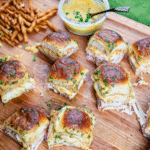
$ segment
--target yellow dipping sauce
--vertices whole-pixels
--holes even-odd
[[[96,31],[99,30],[103,23],[106,18],[106,14],[102,14],[94,16],[91,18],[89,15],[89,13],[96,13],[110,8],[108,0],[106,0],[103,2],[100,0],[61,0],[59,4],[59,8],[58,12],[61,18],[64,20],[66,28],[71,32],[75,34],[82,35],[88,35],[92,34]]]
[[[103,4],[99,5],[98,5],[91,0],[70,0],[68,3],[63,6],[63,10],[67,17],[68,18],[77,22],[91,22],[95,20],[96,20],[102,16],[102,14],[94,16],[91,18],[89,15],[89,13],[95,13],[105,10],[105,6]]]

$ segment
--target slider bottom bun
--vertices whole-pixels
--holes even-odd
[[[38,148],[45,138],[45,136],[47,132],[46,130],[40,135],[39,135],[38,139],[30,146],[32,147],[22,148],[20,149],[22,150],[37,150]],[[13,131],[6,127],[5,134],[7,135],[20,144],[22,146],[27,144],[25,143],[18,142],[23,140],[22,139],[18,134],[16,139],[15,135],[14,137],[14,133],[16,136],[17,133],[14,131]]]
[[[133,111],[132,110],[132,106],[135,102],[135,99],[131,100],[128,102],[126,97],[123,97],[119,99],[117,99],[109,103],[106,103],[102,100],[98,98],[98,96],[96,96],[97,98],[97,106],[98,110],[114,110],[114,109],[118,111],[120,111],[126,113],[130,115],[132,115]]]
[[[60,95],[64,95],[64,96],[69,98],[70,99],[71,99],[77,94],[78,90],[75,92],[74,93],[72,89],[68,89],[67,87],[58,85],[56,84],[51,83],[47,83],[47,88],[50,89],[54,90],[55,93],[60,93]],[[79,84],[78,88],[79,90],[82,85],[84,81],[85,75],[82,80],[81,80]]]
[[[3,92],[2,94],[1,92],[1,98],[3,103],[6,103],[15,98],[18,97],[24,93],[35,88],[35,83],[34,79],[31,78],[27,81],[26,81],[20,85],[18,85],[14,88],[12,89],[8,89],[8,90]]]

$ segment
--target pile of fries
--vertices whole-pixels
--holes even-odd
[[[57,13],[57,7],[55,7],[43,12],[34,8],[32,5],[32,0],[28,0],[28,6],[27,6],[20,0],[9,0],[5,1],[0,1],[0,38],[1,40],[6,42],[12,46],[14,46],[17,44],[18,44],[23,41],[27,44],[28,40],[27,34],[34,32],[32,31],[38,32],[42,29],[47,29],[47,25],[48,26],[54,31],[58,31],[58,29],[49,22],[48,19],[53,16]]]

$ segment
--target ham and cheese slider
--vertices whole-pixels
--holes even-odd
[[[39,146],[42,142],[44,139],[49,123],[49,121],[45,115],[36,109],[34,108],[20,108],[16,113],[11,116],[4,122],[3,129],[7,135],[18,142],[23,148],[23,150],[37,150]]]
[[[114,109],[123,111],[130,114],[132,113],[131,108],[132,104],[135,100],[135,96],[131,83],[130,75],[129,74],[124,68],[119,65],[113,64],[102,64],[95,70],[91,76],[92,79],[94,83],[94,88],[96,92],[97,102],[97,106],[99,110],[103,110]]]
[[[127,46],[122,38],[119,34],[114,31],[107,29],[104,29],[97,31],[90,39],[87,46],[86,51],[87,56],[86,57],[88,60],[93,62],[96,63],[97,66],[101,65],[100,64],[108,62],[117,64],[118,63],[123,59],[124,55],[126,52]]]
[[[88,69],[87,69],[81,65],[76,61],[69,58],[64,58],[57,60],[53,65],[50,71],[49,76],[46,80],[47,84],[47,87],[54,90],[54,92],[58,92],[63,95],[71,99],[75,96],[83,83],[84,80],[88,71]]]
[[[3,59],[0,59],[0,92],[1,98],[3,103],[6,103],[14,98],[18,97],[25,92],[34,88],[35,88],[35,81],[29,76],[25,66],[18,60],[11,60],[3,61]]]
[[[64,31],[60,31],[62,30],[55,32],[54,32],[46,36],[40,44],[40,46],[38,47],[40,51],[50,59],[53,61],[59,60],[58,59],[63,57],[67,57],[71,55],[79,49],[78,44],[75,40],[71,39],[69,33]]]
[[[49,148],[56,146],[65,145],[69,146],[73,146],[81,148],[87,150],[89,150],[90,145],[93,139],[93,131],[96,120],[96,119],[93,113],[92,112],[82,108],[70,106],[65,106],[67,107],[64,107],[58,111],[52,111],[51,116],[51,120],[49,128],[48,137],[48,144]]]
[[[136,75],[138,75],[144,73],[149,73],[150,75],[150,38],[145,38],[147,39],[144,39],[137,41],[131,45],[130,46],[128,50],[128,58],[131,66]]]

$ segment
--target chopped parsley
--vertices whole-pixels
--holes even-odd
[[[51,75],[48,76],[52,79],[53,79]]]
[[[1,64],[3,61],[1,57],[0,62]]]
[[[67,15],[70,13],[66,12],[66,16]]]
[[[84,73],[82,72],[79,73],[82,75],[84,75]]]
[[[122,74],[120,77],[121,78],[123,78]]]
[[[74,101],[77,101],[77,99],[74,99]]]
[[[0,80],[0,84],[3,84],[2,80]]]
[[[51,106],[48,102],[47,105],[49,108]]]
[[[138,58],[139,62],[141,59],[139,56]]]
[[[106,80],[107,76],[106,77],[105,76],[103,80],[105,84],[106,87],[108,85]]]
[[[67,67],[67,69],[70,69],[70,67]]]
[[[3,103],[3,106],[5,106],[5,103]]]
[[[73,78],[73,77],[69,77],[68,80],[74,79]]]
[[[87,106],[85,104],[82,106]]]
[[[76,72],[72,73],[75,75],[76,75]]]
[[[33,61],[36,61],[36,55],[33,56]]]
[[[113,77],[112,80],[115,81],[115,77]]]
[[[110,85],[113,87],[114,87],[114,84]]]
[[[91,19],[91,16],[88,14],[86,14],[86,17],[85,22],[86,22],[90,21],[88,20]]]

